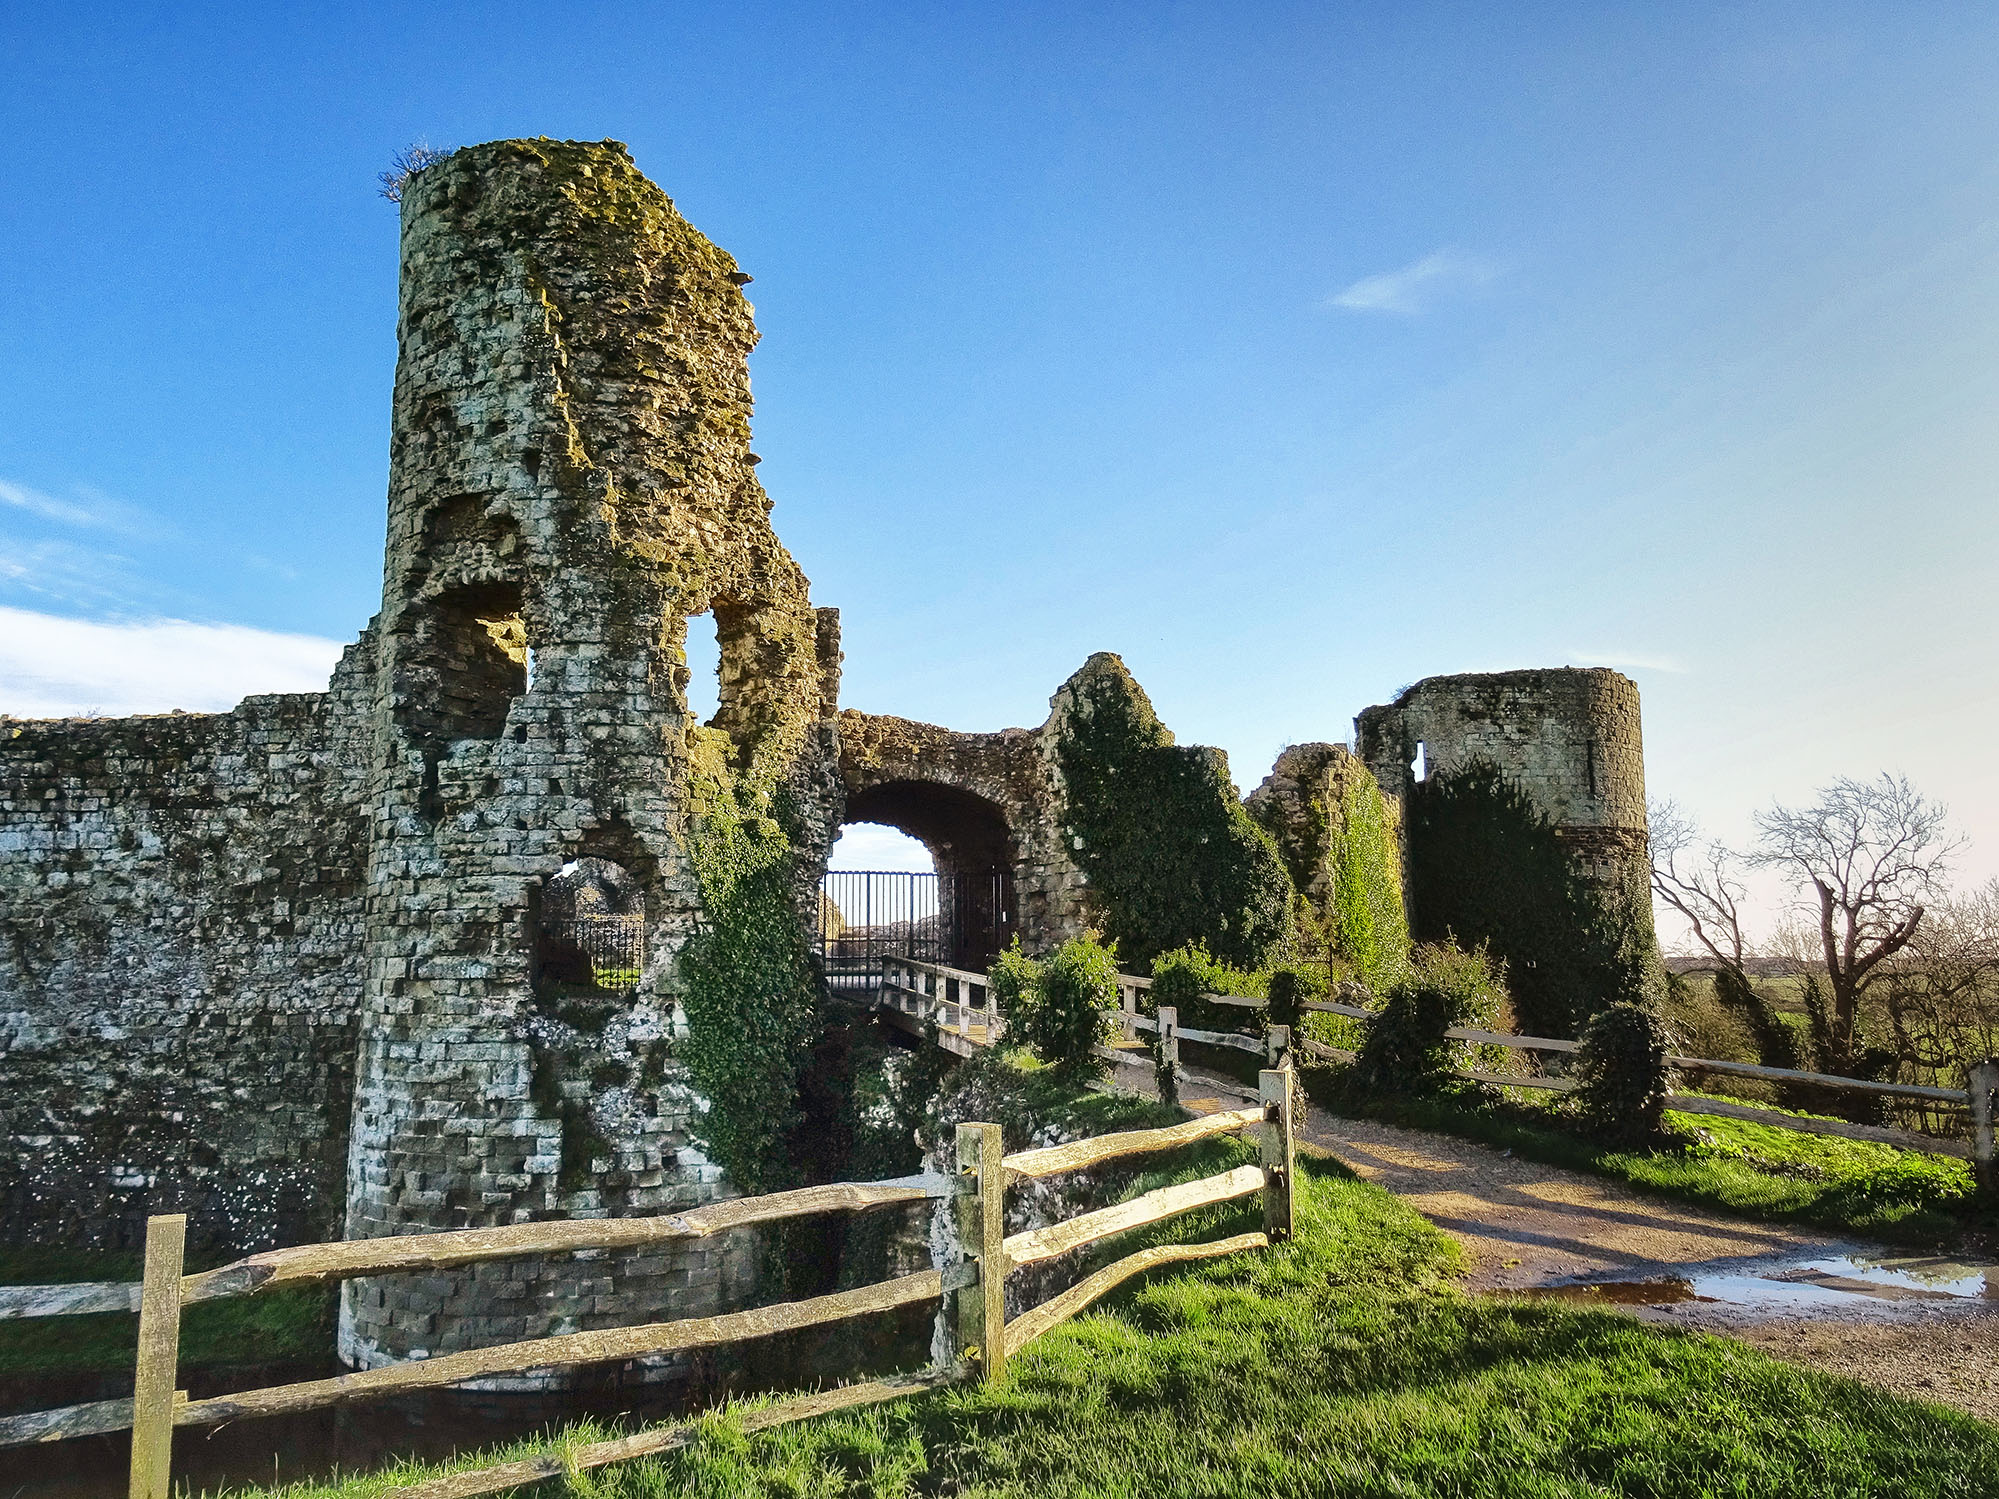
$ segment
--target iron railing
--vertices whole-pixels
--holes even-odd
[[[885,958],[912,959],[983,971],[1013,936],[1017,920],[1010,871],[1000,870],[949,873],[833,870],[822,878],[816,948],[829,984],[838,989],[873,989],[881,984]]]

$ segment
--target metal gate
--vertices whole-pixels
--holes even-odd
[[[880,985],[883,957],[907,957],[982,973],[1012,938],[1016,921],[1011,871],[1003,870],[945,874],[902,871],[834,871],[823,876],[820,891],[817,948],[829,984],[836,989],[869,989]]]

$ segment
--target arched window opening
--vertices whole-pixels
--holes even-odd
[[[422,605],[406,660],[402,685],[405,720],[412,734],[435,741],[497,738],[502,733],[510,703],[527,690],[529,657],[526,628],[522,615],[522,591],[517,583],[490,582],[463,586],[441,594]]]
[[[538,986],[545,995],[582,998],[626,993],[638,987],[645,965],[645,919],[643,891],[623,866],[601,858],[580,858],[565,864],[543,890],[539,925]]]
[[[1427,758],[1426,744],[1422,741],[1418,741],[1410,765],[1411,778],[1414,783],[1421,784],[1427,780],[1429,768]]]
[[[711,723],[720,711],[721,701],[720,681],[721,649],[716,618],[712,611],[690,617],[687,622],[685,649],[687,677],[684,688],[686,711],[691,718],[704,724]]]

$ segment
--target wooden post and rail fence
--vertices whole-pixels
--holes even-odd
[[[1967,1126],[1964,1139],[1940,1137],[1912,1130],[1804,1116],[1741,1102],[1673,1091],[1666,1107],[1677,1112],[1734,1118],[1803,1133],[1854,1139],[1969,1159],[1981,1183],[1999,1189],[1999,1160],[1995,1151],[1995,1093],[1999,1093],[1999,1057],[1971,1064],[1965,1089],[1892,1083],[1675,1054],[1666,1057],[1668,1068],[1678,1073],[1730,1077],[1865,1093],[1966,1112]],[[962,1056],[1004,1037],[1006,1023],[994,1004],[985,975],[910,959],[890,959],[886,965],[880,1004],[892,1017],[905,1017],[913,1031],[935,1023],[939,1043]],[[1178,1043],[1183,1040],[1261,1054],[1273,1061],[1294,1042],[1284,1027],[1266,1027],[1265,1038],[1182,1026],[1172,1007],[1161,1008],[1156,1017],[1141,1013],[1139,996],[1151,988],[1151,979],[1121,974],[1117,977],[1119,1046],[1097,1048],[1102,1057],[1128,1066],[1148,1059],[1135,1044],[1141,1030],[1160,1034],[1160,1052],[1178,1076]],[[1577,1041],[1516,1035],[1462,1027],[1446,1031],[1448,1039],[1530,1053],[1573,1054],[1581,1048]],[[1577,1086],[1571,1078],[1534,1073],[1505,1073],[1460,1066],[1458,1075],[1487,1085],[1567,1092]],[[1300,1008],[1366,1022],[1376,1014],[1358,1005],[1313,1000]],[[1294,1043],[1307,1056],[1338,1062],[1351,1061],[1354,1053],[1301,1036]],[[1267,1000],[1206,993],[1205,1002],[1255,1011],[1267,1008]],[[1284,1031],[1281,1047],[1271,1033]]]
[[[0,1418],[0,1447],[131,1430],[130,1499],[170,1499],[173,1429],[310,1410],[542,1369],[627,1360],[729,1344],[935,1300],[950,1336],[948,1354],[922,1372],[846,1385],[743,1413],[741,1427],[748,1432],[913,1394],[974,1377],[1000,1379],[1010,1357],[1129,1278],[1151,1269],[1283,1242],[1293,1231],[1294,1071],[1289,1064],[1262,1072],[1258,1105],[1155,1129],[1122,1132],[1006,1155],[998,1124],[967,1123],[956,1130],[956,1174],[825,1185],[727,1201],[668,1216],[545,1222],[308,1245],[269,1251],[200,1273],[183,1274],[184,1214],[149,1218],[142,1282],[0,1288],[0,1318],[138,1311],[134,1396]],[[192,1400],[178,1386],[178,1345],[183,1309],[206,1301],[361,1277],[455,1269],[497,1259],[665,1245],[822,1213],[909,1205],[951,1198],[959,1248],[944,1265],[859,1289],[721,1315],[570,1334],[453,1352],[328,1378]],[[1053,1225],[1009,1235],[1004,1230],[1008,1187],[1252,1128],[1257,1132],[1259,1163],[1161,1188]],[[1009,1322],[1004,1295],[1008,1273],[1186,1213],[1254,1195],[1262,1196],[1263,1228],[1214,1241],[1158,1245],[1127,1255]],[[626,1459],[678,1450],[693,1441],[694,1423],[679,1422],[545,1456],[440,1477],[389,1491],[406,1499],[467,1499]]]

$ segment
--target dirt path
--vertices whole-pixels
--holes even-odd
[[[1928,1288],[1939,1284],[1980,1287],[1980,1268],[1797,1228],[1756,1222],[1643,1195],[1611,1181],[1525,1160],[1472,1142],[1309,1110],[1300,1137],[1401,1197],[1464,1244],[1469,1260],[1468,1287],[1489,1293],[1543,1295],[1621,1310],[1651,1323],[1725,1333],[1785,1359],[1999,1421],[1999,1269],[1984,1275],[1978,1298]]]

